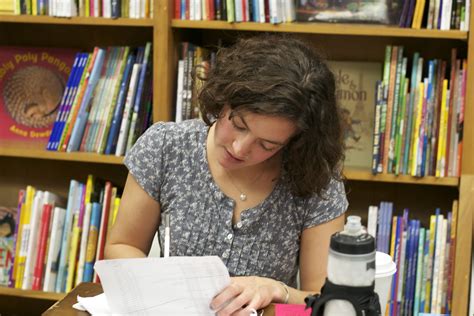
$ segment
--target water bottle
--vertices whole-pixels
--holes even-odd
[[[361,218],[358,216],[348,216],[343,231],[333,234],[331,238],[329,251],[327,272],[329,281],[337,285],[341,285],[353,287],[370,286],[374,283],[375,277],[375,256],[376,254],[374,238],[365,231],[361,224]],[[324,316],[334,316],[338,315],[351,316],[356,316],[356,311],[350,302],[346,300],[331,300],[326,303],[324,311]]]

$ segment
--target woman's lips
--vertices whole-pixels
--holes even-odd
[[[226,149],[225,152],[228,159],[236,162],[244,162],[244,160],[236,157],[233,155]]]

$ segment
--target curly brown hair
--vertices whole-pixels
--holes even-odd
[[[204,121],[209,125],[218,118],[225,104],[231,107],[233,113],[243,111],[264,115],[284,117],[294,122],[298,131],[285,148],[283,154],[283,167],[287,174],[290,187],[296,196],[307,197],[316,192],[320,196],[332,179],[341,180],[341,164],[344,158],[344,147],[340,113],[335,94],[335,78],[325,62],[311,47],[302,41],[286,35],[266,34],[245,39],[241,38],[231,47],[219,49],[215,63],[209,70],[205,78],[199,78],[205,81],[198,97]]]

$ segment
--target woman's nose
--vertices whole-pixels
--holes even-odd
[[[248,135],[240,137],[239,137],[234,140],[233,145],[234,153],[237,157],[235,158],[243,159],[248,155],[251,149],[252,141]]]

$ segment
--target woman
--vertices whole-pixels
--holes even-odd
[[[248,315],[250,310],[263,307],[272,302],[302,303],[309,293],[319,292],[325,278],[330,235],[342,229],[347,202],[340,176],[343,148],[339,109],[336,104],[334,77],[324,62],[304,42],[284,36],[266,35],[237,41],[233,47],[221,49],[205,80],[199,99],[204,120],[191,120],[178,123],[159,123],[152,126],[137,142],[125,159],[129,173],[117,219],[106,246],[106,258],[146,256],[157,228],[163,241],[164,227],[161,214],[167,211],[171,219],[171,240],[170,255],[175,256],[217,255],[222,259],[232,277],[231,284],[214,298],[210,304],[218,315]],[[300,273],[300,290],[295,288],[298,269]]]

